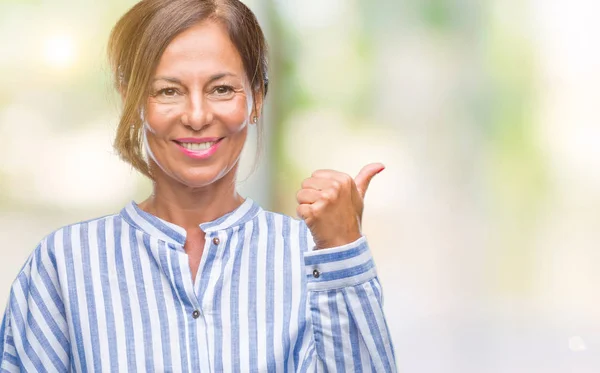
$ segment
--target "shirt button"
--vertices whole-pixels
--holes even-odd
[[[216,238],[213,238],[213,244],[218,246],[220,243],[220,239],[218,237],[214,237]]]
[[[192,314],[192,316],[195,320],[196,319],[200,316],[200,311],[198,310],[194,310]]]
[[[314,270],[313,271],[313,277],[315,278],[319,278],[320,276],[320,272],[316,269]]]

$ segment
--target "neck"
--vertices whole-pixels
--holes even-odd
[[[180,183],[159,171],[155,175],[152,195],[139,205],[141,209],[162,219],[171,222],[188,230],[197,228],[202,223],[213,221],[239,207],[245,200],[238,194],[235,188],[235,181],[236,169],[232,169],[228,174],[211,184],[197,188],[192,188]]]

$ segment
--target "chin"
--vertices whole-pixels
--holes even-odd
[[[219,183],[221,181],[233,171],[233,167],[227,168],[199,167],[186,170],[183,170],[176,175],[175,179],[177,179],[186,187],[195,189],[199,188],[203,188],[213,184]]]

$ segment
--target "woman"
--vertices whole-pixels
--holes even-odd
[[[266,46],[262,32],[251,11],[238,0],[143,0],[132,8],[115,26],[109,43],[109,56],[124,105],[114,145],[122,158],[153,181],[153,194],[140,204],[131,202],[116,214],[63,227],[42,240],[14,282],[1,330],[1,371],[58,372],[232,372],[395,371],[394,354],[381,306],[382,296],[369,249],[360,229],[364,195],[372,177],[384,168],[379,163],[366,166],[355,179],[336,171],[320,170],[304,181],[297,196],[300,221],[264,210],[251,200],[242,198],[235,190],[238,162],[250,125],[257,125],[267,88]]]

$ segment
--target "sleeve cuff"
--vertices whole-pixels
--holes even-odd
[[[333,248],[309,251],[304,253],[304,257],[305,273],[307,281],[307,289],[310,291],[323,291],[358,285],[365,282],[369,281],[377,276],[374,262],[365,237],[364,236],[359,239],[349,244]]]

